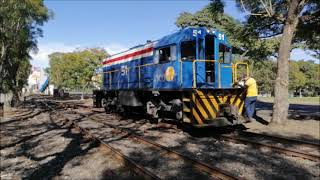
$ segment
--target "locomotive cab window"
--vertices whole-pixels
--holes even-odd
[[[185,41],[181,43],[181,59],[184,60],[195,60],[196,58],[196,42],[195,40],[193,41]]]
[[[231,63],[232,59],[231,50],[231,48],[226,46],[227,45],[219,44],[219,60],[221,60],[223,64],[224,63]]]
[[[155,63],[157,63],[161,64],[166,63],[170,61],[172,61],[176,59],[176,46],[174,45],[170,46],[162,48],[161,48],[155,51]]]

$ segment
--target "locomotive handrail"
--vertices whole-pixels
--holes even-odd
[[[141,77],[141,71],[140,73],[141,67],[152,66],[150,65],[155,65],[155,63],[149,63],[147,64],[142,65],[138,66],[131,67],[133,68],[138,68],[139,69],[138,72],[138,86],[140,89],[141,84],[140,86],[141,83],[141,79],[140,81]],[[128,87],[129,85],[129,80],[128,82]],[[129,69],[128,70],[129,72]]]
[[[140,89],[140,84],[141,74],[140,70],[141,70],[141,67],[152,66],[150,65],[155,65],[155,63],[147,63],[149,64],[138,65],[140,66],[128,67],[127,69],[129,75],[129,72],[130,69],[133,69],[138,68],[139,69],[138,72],[138,81],[139,79],[138,85]],[[109,87],[111,90],[112,82],[111,73],[114,72],[120,71],[122,69],[115,69],[117,70],[113,70],[102,72],[105,74],[109,74]],[[128,74],[128,88],[129,86],[129,79],[130,81],[129,76]],[[118,89],[119,87],[119,77],[118,79]]]
[[[111,77],[111,73],[114,72],[120,71],[118,70],[110,70],[112,71],[101,72],[104,74],[109,74],[109,83],[109,87],[111,90],[112,78],[110,78]]]
[[[248,63],[244,62],[238,62],[234,64],[233,65],[233,74],[234,72],[233,77],[234,78],[233,81],[235,84],[237,81],[237,77],[238,73],[237,75],[237,69],[238,65],[242,65],[246,66],[246,73],[248,77],[249,75],[249,67]]]
[[[193,83],[192,87],[195,88],[196,88],[197,81],[196,70],[196,62],[218,62],[218,87],[221,88],[221,64],[222,61],[220,60],[193,60],[192,63]],[[138,68],[138,86],[140,89],[141,85],[141,68],[149,66],[156,65],[156,63],[147,63],[149,64],[145,64],[132,67],[128,67],[127,70],[129,75],[130,68],[131,69],[135,69]],[[247,63],[243,62],[239,62],[237,63],[231,65],[233,66],[229,66],[232,68],[233,74],[233,83],[237,81],[237,69],[238,65],[245,65],[246,67],[247,76],[249,73],[249,68]],[[120,69],[114,69],[116,70],[112,70],[103,72],[105,74],[109,74],[109,87],[111,90],[112,82],[111,73],[116,72],[122,70]],[[181,60],[177,60],[180,62],[180,78],[181,84],[183,83],[182,70],[182,63],[184,63],[185,62]],[[128,88],[129,86],[129,76],[128,74]],[[119,87],[119,78],[118,80],[118,89]]]
[[[218,85],[219,89],[221,87],[220,74],[220,69],[221,61],[217,60],[195,60],[192,62],[193,76],[193,88],[196,88],[196,72],[195,63],[198,62],[218,62]],[[181,70],[182,72],[182,67]]]
[[[120,70],[118,69],[114,70],[112,70],[104,72],[102,72],[108,74],[106,73],[110,73],[115,72]]]

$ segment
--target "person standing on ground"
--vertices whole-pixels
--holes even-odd
[[[245,107],[246,113],[248,117],[248,121],[250,122],[256,119],[253,118],[253,117],[255,113],[255,108],[258,94],[257,83],[256,85],[256,80],[249,75],[244,75],[242,81],[244,82],[243,85],[239,85],[247,89],[246,93],[246,97],[244,105]]]

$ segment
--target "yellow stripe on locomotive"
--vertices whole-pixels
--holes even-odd
[[[183,121],[188,123],[192,123],[198,126],[206,126],[210,125],[219,126],[233,125],[241,122],[242,116],[245,97],[245,91],[241,89],[225,89],[209,90],[197,89],[183,94]]]

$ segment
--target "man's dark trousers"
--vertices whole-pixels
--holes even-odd
[[[257,96],[249,96],[251,97],[246,97],[245,102],[244,106],[245,105],[246,112],[249,119],[253,118],[254,113],[255,111],[255,107],[257,99]]]

